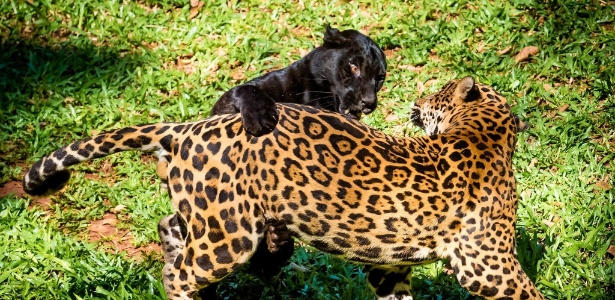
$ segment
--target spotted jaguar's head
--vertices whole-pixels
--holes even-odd
[[[510,107],[505,98],[491,87],[475,82],[474,77],[468,76],[461,79],[450,81],[438,92],[416,100],[411,115],[411,119],[414,124],[424,129],[429,136],[443,133],[450,129],[460,125],[469,126],[477,130],[485,129],[496,130],[494,126],[511,122],[514,126],[516,131],[523,131],[529,126],[512,113]]]

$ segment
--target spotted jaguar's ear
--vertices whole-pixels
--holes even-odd
[[[341,32],[337,29],[330,27],[330,25],[327,25],[326,30],[324,36],[324,44],[325,46],[336,47],[342,46],[348,43],[349,39],[343,36]]]
[[[470,101],[475,100],[478,92],[475,82],[474,78],[472,76],[468,76],[461,79],[457,84],[455,92],[455,96],[464,101]]]
[[[522,121],[519,117],[515,115],[514,117],[515,123],[517,126],[517,132],[521,132],[527,130],[530,126],[530,124]]]

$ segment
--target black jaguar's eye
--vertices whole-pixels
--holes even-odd
[[[360,75],[360,69],[354,64],[350,63],[349,66],[350,64],[350,69],[352,73],[355,77],[359,77]]]
[[[382,88],[384,82],[385,76],[386,75],[378,75],[377,77],[376,75],[375,81],[376,79],[376,84],[378,91],[381,87]]]

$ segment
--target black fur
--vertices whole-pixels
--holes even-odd
[[[363,113],[369,114],[377,107],[377,93],[381,88],[386,75],[386,62],[384,53],[373,40],[355,30],[340,31],[327,26],[324,36],[323,45],[316,48],[304,57],[284,69],[273,71],[231,89],[221,96],[212,109],[211,115],[241,112],[244,127],[248,133],[258,136],[271,132],[277,123],[278,113],[275,106],[275,102],[299,103],[333,110],[357,118]]]

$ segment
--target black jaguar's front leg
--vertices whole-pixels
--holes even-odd
[[[370,287],[375,293],[378,300],[412,300],[413,298],[411,294],[411,266],[403,266],[399,267],[391,266],[382,266],[366,265],[364,269],[367,274],[367,280]]]
[[[212,109],[211,115],[215,115],[231,113],[241,113],[244,128],[250,135],[259,136],[272,132],[278,121],[278,113],[274,99],[257,87],[249,84],[244,84],[231,89],[224,94],[216,103]]]
[[[268,220],[266,224],[267,226],[266,237],[266,241],[268,248],[269,252],[274,253],[280,251],[285,244],[292,241],[291,233],[286,226],[286,222],[283,220]]]
[[[269,277],[279,273],[280,269],[286,265],[287,265],[294,251],[294,244],[290,232],[286,226],[285,221],[281,220],[268,220],[266,224],[267,232],[266,230],[265,240],[260,243],[256,251],[250,261],[250,268],[252,273]]]

